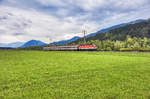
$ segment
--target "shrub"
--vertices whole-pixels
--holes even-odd
[[[144,52],[150,52],[150,48],[140,48],[139,51]]]
[[[112,51],[111,47],[108,47],[104,50],[107,51]]]
[[[137,49],[133,48],[120,48],[120,51],[137,51]]]

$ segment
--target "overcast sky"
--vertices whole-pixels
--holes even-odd
[[[39,40],[46,42],[49,42],[49,38],[51,38],[51,41],[56,41],[68,39],[78,35],[81,36],[82,29],[85,28],[88,32],[89,33],[95,32],[103,28],[110,27],[110,26],[122,23],[128,22],[139,19],[145,19],[150,18],[150,0],[0,0],[0,43],[4,43],[15,42],[19,41],[23,42],[34,39]]]

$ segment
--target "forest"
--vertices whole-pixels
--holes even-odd
[[[87,44],[95,44],[98,48],[99,51],[150,51],[150,39],[146,38],[147,37],[141,38],[133,37],[133,38],[128,35],[127,35],[126,39],[123,41],[117,40],[113,41],[115,40],[101,40],[103,41],[97,40],[93,40],[87,41]],[[84,43],[82,42],[77,43],[82,45]]]
[[[129,24],[125,26],[115,29],[113,29],[108,32],[104,33],[100,33],[96,34],[96,36],[86,38],[86,44],[96,44],[94,45],[98,46],[98,50],[103,51],[150,51],[150,19],[149,19],[146,21],[134,24]],[[80,39],[76,41],[71,43],[72,44],[84,44],[83,41],[83,39]]]

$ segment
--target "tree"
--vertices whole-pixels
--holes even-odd
[[[120,48],[125,48],[125,43],[123,41],[119,41],[117,40],[114,44],[114,49],[116,50],[120,50]]]

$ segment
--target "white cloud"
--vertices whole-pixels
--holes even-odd
[[[86,11],[91,11],[96,9],[97,8],[101,8],[106,6],[108,2],[105,0],[68,0],[68,2],[77,6],[85,10]]]
[[[93,11],[97,9],[113,9],[115,8],[116,10],[127,9],[131,9],[140,8],[146,5],[149,5],[150,1],[148,0],[36,0],[39,2],[44,5],[49,6],[47,5],[51,5],[55,6],[60,7],[72,8],[73,6],[78,8],[78,7],[86,11]]]
[[[35,0],[37,1],[44,5],[49,6],[49,5],[58,6],[65,6],[66,4],[67,3],[63,2],[63,0]]]
[[[103,8],[105,9],[114,8],[112,9],[116,8],[120,8],[116,10],[125,9],[136,8],[143,7],[143,5],[148,5],[148,4],[150,1],[148,0],[72,0],[74,4],[75,4],[86,10],[95,10],[97,8]]]
[[[5,43],[10,42],[23,41],[27,41],[32,39],[36,39],[48,42],[50,36],[53,41],[57,41],[67,39],[77,35],[82,35],[80,32],[83,30],[83,24],[89,33],[98,31],[99,30],[103,28],[122,23],[132,21],[138,19],[149,18],[150,16],[149,11],[150,5],[150,1],[148,0],[93,0],[29,0],[31,1],[25,0],[2,0],[5,2],[2,4],[0,4],[0,43],[4,42]]]
[[[0,17],[8,17],[5,19],[1,19],[0,22],[0,29],[6,32],[2,34],[0,34],[0,40],[1,38],[0,42],[5,42],[5,43],[9,42],[24,41],[35,39],[41,40],[47,42],[48,42],[48,37],[51,37],[52,40],[55,41],[66,39],[69,39],[65,37],[72,37],[79,34],[74,34],[81,32],[81,27],[83,23],[79,22],[78,21],[77,19],[72,17],[68,17],[63,20],[63,19],[60,20],[59,18],[49,15],[40,12],[34,11],[36,10],[28,11],[10,7],[7,7],[1,6],[0,9],[1,14]],[[89,30],[91,29],[90,33],[91,32],[96,29],[96,25],[94,25],[90,27]],[[13,39],[10,38],[14,37],[13,38]],[[12,15],[9,15],[10,14]]]
[[[123,8],[127,9],[134,8],[139,8],[143,7],[148,4],[149,4],[150,1],[148,0],[121,0],[116,2],[115,1],[114,5],[119,8]],[[116,0],[111,0],[114,1]]]

